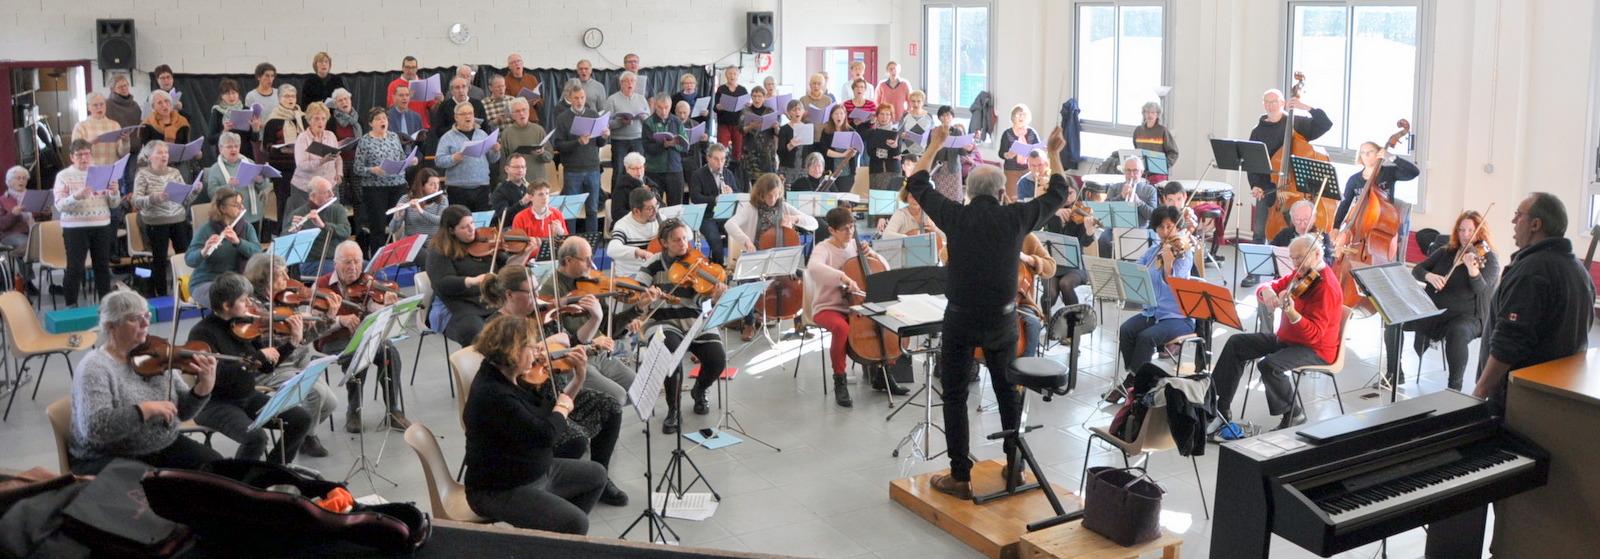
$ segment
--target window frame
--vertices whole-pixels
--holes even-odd
[[[979,7],[987,9],[987,55],[984,91],[994,94],[995,75],[994,71],[998,44],[995,40],[997,28],[997,6],[993,0],[923,0],[921,4],[922,23],[920,37],[923,47],[923,54],[920,61],[922,72],[922,91],[927,94],[934,79],[934,72],[930,70],[931,50],[933,46],[929,40],[930,10],[934,8],[949,8],[953,10],[953,36],[952,45],[958,48],[960,28],[959,8],[972,8]],[[954,109],[956,119],[971,119],[969,107],[959,105],[959,91],[953,91],[954,95],[950,105]],[[926,101],[929,107],[941,104],[930,98]],[[950,84],[953,90],[959,87],[959,77],[956,84]],[[955,53],[947,53],[953,61]]]
[[[1161,85],[1173,85],[1174,70],[1172,62],[1175,51],[1172,40],[1175,20],[1173,3],[1168,0],[1072,0],[1067,28],[1069,37],[1068,46],[1072,52],[1071,76],[1072,82],[1071,98],[1080,98],[1079,89],[1082,83],[1079,73],[1081,51],[1078,47],[1079,14],[1081,6],[1114,6],[1116,16],[1113,28],[1118,43],[1114,51],[1120,51],[1121,7],[1155,6],[1162,8],[1162,58]],[[1088,133],[1122,136],[1131,136],[1137,125],[1119,124],[1115,122],[1117,111],[1115,103],[1119,93],[1121,64],[1114,53],[1112,82],[1113,86],[1111,114],[1113,121],[1080,119],[1081,131]],[[1169,96],[1159,97],[1162,107],[1161,119],[1163,123],[1173,122],[1173,114]]]
[[[1411,154],[1399,155],[1425,169],[1427,159],[1428,135],[1418,132],[1426,129],[1430,114],[1431,79],[1433,58],[1432,25],[1434,18],[1435,0],[1291,0],[1282,4],[1280,21],[1284,26],[1280,35],[1279,66],[1279,84],[1272,86],[1285,90],[1292,80],[1294,53],[1294,16],[1297,7],[1342,7],[1346,9],[1345,75],[1341,77],[1344,103],[1341,113],[1347,117],[1350,113],[1350,84],[1351,61],[1354,41],[1350,40],[1355,25],[1354,8],[1361,7],[1413,6],[1417,11],[1417,56],[1414,80],[1414,95],[1411,112]],[[1357,165],[1358,150],[1312,143],[1322,148],[1336,164]],[[1428,206],[1427,186],[1428,176],[1426,171],[1416,179],[1417,190],[1413,210],[1417,213],[1426,213]],[[1341,147],[1349,142],[1350,127],[1346,125],[1341,129],[1345,137],[1338,140]]]

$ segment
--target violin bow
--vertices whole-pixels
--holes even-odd
[[[497,235],[494,249],[490,254],[491,266],[489,270],[489,274],[494,274],[497,267],[499,257],[499,253],[502,243],[504,235],[504,230],[503,226],[506,212],[501,212],[498,218],[496,225]]]

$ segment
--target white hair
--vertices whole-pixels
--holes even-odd
[[[298,89],[294,85],[290,84],[283,84],[278,87],[278,91],[280,95],[289,93],[293,93],[298,94]]]
[[[159,89],[156,89],[151,92],[148,98],[148,102],[153,105],[156,100],[160,98],[164,98],[171,103],[172,99],[170,94],[163,90]]]
[[[1142,157],[1134,155],[1136,156],[1129,156],[1122,159],[1120,170],[1126,170],[1126,166],[1129,162],[1133,162],[1140,171],[1144,170],[1144,165]]]
[[[155,139],[144,143],[136,159],[136,164],[140,167],[148,166],[150,157],[154,153],[158,150],[166,150],[169,146],[164,140]]]
[[[99,320],[103,331],[109,330],[111,326],[130,317],[148,313],[149,304],[145,298],[136,292],[125,289],[118,289],[109,294],[100,302],[99,311]]]
[[[646,159],[640,152],[630,152],[624,157],[623,161],[625,168],[642,167],[645,165]]]
[[[5,178],[8,187],[12,180],[13,180],[19,177],[26,178],[30,176],[29,170],[19,165],[14,165],[7,170]]]
[[[219,146],[226,145],[240,145],[242,140],[238,134],[232,131],[225,131],[220,135],[217,143]]]
[[[637,81],[637,76],[634,72],[628,71],[623,71],[618,77],[619,83],[623,81]]]
[[[351,97],[351,93],[346,89],[341,87],[335,89],[332,93],[329,99],[330,101],[336,99],[343,97]]]
[[[517,96],[511,99],[508,103],[508,109],[514,109],[519,107],[524,108],[531,108],[527,99],[523,97]]]

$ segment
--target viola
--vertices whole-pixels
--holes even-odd
[[[728,276],[727,271],[721,266],[711,261],[699,251],[691,249],[668,269],[668,279],[675,285],[689,287],[696,293],[702,295],[710,295],[720,286],[725,286]]]
[[[265,331],[270,320],[272,331],[276,335],[288,336],[292,334],[292,328],[289,323],[289,318],[297,313],[293,307],[285,305],[275,305],[270,316],[248,316],[238,317],[230,322],[230,330],[237,338],[245,340],[253,340],[261,336]],[[302,316],[302,321],[307,324],[319,323],[329,319],[322,317]]]
[[[251,358],[213,352],[206,342],[196,340],[176,347],[164,338],[148,334],[144,342],[133,348],[128,355],[130,364],[138,375],[145,377],[154,377],[173,369],[181,369],[192,365],[197,357],[208,356],[220,362],[235,362],[244,364],[247,368],[254,368],[259,365]]]

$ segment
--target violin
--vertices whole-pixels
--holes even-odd
[[[503,232],[499,229],[494,227],[481,227],[476,229],[474,241],[468,244],[466,251],[469,255],[478,258],[488,257],[499,252],[514,255],[538,250],[539,246],[538,240],[528,235],[526,231],[519,228],[511,228]]]
[[[576,369],[578,363],[566,357],[578,352],[586,354],[593,353],[594,347],[589,345],[570,346],[547,340],[530,368],[519,376],[519,380],[525,384],[533,386],[540,386],[547,382],[552,371],[560,373],[573,373]]]
[[[669,280],[675,285],[689,287],[702,296],[712,294],[719,286],[725,286],[728,276],[727,271],[721,266],[711,261],[699,251],[691,249],[681,258],[672,264],[668,271]]]
[[[540,296],[535,299],[535,310],[534,315],[540,324],[545,324],[561,316],[572,316],[585,314],[587,311],[575,302],[582,297],[567,297],[558,302],[552,297]]]
[[[276,335],[288,336],[292,334],[292,328],[289,323],[289,319],[296,314],[292,306],[278,305],[273,307],[271,316],[248,316],[236,317],[230,324],[230,330],[238,338],[244,340],[253,340],[261,336],[267,327],[267,322],[271,322],[272,332]],[[318,323],[329,319],[322,317],[301,317],[302,321],[308,324]]]
[[[148,334],[144,342],[134,347],[128,354],[129,362],[137,374],[143,377],[151,377],[158,376],[172,369],[181,369],[192,365],[196,357],[209,356],[220,362],[224,361],[241,363],[250,368],[254,368],[259,365],[251,358],[213,352],[209,345],[202,341],[192,341],[180,346],[174,346],[164,338]]]
[[[368,274],[363,274],[362,280],[352,285],[343,287],[342,292],[345,299],[356,303],[358,307],[363,308],[370,303],[379,302],[384,295],[394,295],[398,297],[402,295],[399,286],[393,281],[380,281]]]
[[[639,298],[648,291],[648,287],[636,280],[626,277],[611,277],[604,273],[597,270],[591,270],[585,275],[575,279],[576,286],[563,301],[575,301],[585,296],[594,296],[598,298],[611,297],[616,297],[628,304],[636,304]],[[677,297],[669,295],[663,295],[667,300],[675,304],[680,301]]]
[[[1087,220],[1096,219],[1092,208],[1088,207],[1085,203],[1080,201],[1068,206],[1071,213],[1071,222],[1077,224],[1084,224]]]
[[[1320,270],[1311,270],[1313,271],[1304,272],[1294,279],[1289,286],[1287,292],[1291,297],[1280,299],[1280,308],[1287,308],[1293,298],[1299,298],[1306,294],[1312,286],[1320,277]]]

